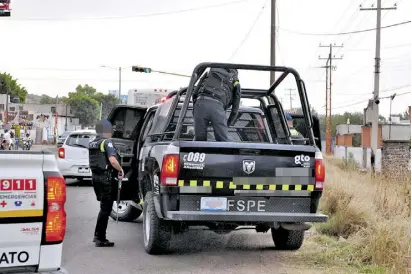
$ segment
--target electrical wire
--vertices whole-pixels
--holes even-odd
[[[367,32],[376,30],[376,28],[367,29],[348,32],[332,33],[326,33],[322,34],[318,33],[309,33],[297,32],[297,31],[280,28],[282,30],[288,32],[295,33],[301,35],[320,36],[335,36],[352,34],[359,33]],[[406,24],[411,23],[411,21],[406,21],[402,22],[394,24],[381,27],[381,29],[383,29],[398,26]]]
[[[346,105],[336,107],[332,108],[332,110],[337,109],[339,109],[347,107],[361,104],[366,102],[370,100],[368,98],[367,100],[363,100],[358,102]],[[401,93],[396,95],[397,97],[400,96],[404,95],[411,94],[410,92],[404,92],[406,93]]]
[[[398,90],[406,88],[412,86],[409,84],[407,85],[401,86],[388,89],[382,90],[379,92],[382,93]],[[335,94],[346,95],[351,95],[349,96],[357,95],[361,96],[373,94],[373,91],[372,91],[368,93],[353,94],[347,93],[337,93]]]
[[[163,12],[156,12],[152,13],[140,14],[125,16],[118,16],[98,17],[94,17],[72,18],[23,18],[11,19],[11,21],[64,21],[87,20],[102,20],[119,19],[136,18],[151,17],[158,16],[175,14],[195,11],[226,6],[231,5],[242,3],[248,1],[252,0],[239,0],[223,3],[205,6],[195,8],[183,9],[173,11]]]
[[[228,60],[229,61],[235,56],[241,47],[247,39],[257,23],[261,16],[262,15],[267,3],[268,3],[268,0],[266,0],[263,5],[261,9],[253,23],[246,34],[243,39],[232,54]]]
[[[405,47],[411,47],[412,44],[400,44],[402,45],[398,45],[386,47],[382,47],[381,50],[391,49]],[[344,50],[348,51],[371,51],[375,50],[374,48],[368,49],[358,49],[354,48],[350,49],[351,48],[347,49]]]

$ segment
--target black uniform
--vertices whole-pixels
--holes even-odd
[[[119,160],[119,155],[113,143],[110,139],[106,139],[98,136],[93,141],[89,143],[89,162],[92,173],[92,178],[94,190],[98,201],[100,201],[100,211],[97,220],[95,231],[95,239],[103,242],[106,241],[106,233],[109,217],[113,206],[113,202],[116,200],[117,190],[117,184],[114,179],[116,174],[115,170],[111,165],[109,161],[109,157],[114,156]]]
[[[216,141],[229,141],[228,132],[228,127],[232,125],[236,118],[240,104],[241,94],[241,90],[239,82],[237,70],[231,69],[211,68],[210,71],[201,78],[198,85],[194,91],[193,96],[194,109],[193,112],[195,127],[195,141],[207,141],[207,129],[210,123],[213,128]],[[228,120],[226,117],[226,110],[231,107],[232,107],[231,113]]]

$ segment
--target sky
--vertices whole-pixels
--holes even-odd
[[[139,65],[158,70],[190,75],[198,63],[208,61],[269,65],[270,61],[270,1],[266,0],[109,0],[36,0],[12,0],[12,17],[0,17],[0,72],[10,72],[32,94],[46,94],[53,97],[67,95],[79,84],[90,84],[102,93],[118,89],[119,84],[117,67],[122,67],[122,94],[127,94],[128,89],[149,88],[165,88],[172,89],[187,86],[189,79],[184,77],[168,76],[155,73],[147,74],[132,72],[130,66]],[[336,44],[333,50],[334,59],[332,65],[337,67],[332,73],[332,113],[363,111],[372,95],[375,48],[375,31],[357,33],[346,35],[324,35],[376,28],[376,11],[359,11],[359,5],[366,7],[377,6],[374,0],[277,0],[276,31],[277,38],[276,53],[276,65],[295,68],[305,82],[310,104],[320,113],[325,113],[325,69],[319,67],[324,66],[329,52],[328,44]],[[382,29],[380,90],[382,98],[398,93],[392,103],[392,113],[404,112],[411,103],[411,23],[398,26]],[[382,0],[382,7],[392,7],[396,4],[397,10],[382,10],[382,27],[410,20],[412,7],[410,0]],[[247,88],[269,88],[269,74],[265,72],[249,72],[240,72],[241,86]],[[292,107],[300,107],[295,82],[289,76],[278,88],[276,93],[281,98],[285,108],[289,108],[290,98],[287,89],[292,88]],[[381,99],[380,115],[389,116],[390,99]]]

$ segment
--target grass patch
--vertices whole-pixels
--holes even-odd
[[[410,174],[402,170],[397,173],[373,176],[360,173],[353,165],[343,164],[341,160],[326,157],[327,173],[324,193],[320,205],[320,210],[328,214],[330,218],[328,223],[316,225],[316,229],[321,235],[313,236],[312,243],[318,245],[317,247],[305,252],[307,256],[322,264],[330,264],[341,267],[345,266],[357,268],[358,273],[410,273],[411,264],[410,259],[411,248],[410,229],[410,191],[411,179]]]

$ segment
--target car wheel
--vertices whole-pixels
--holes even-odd
[[[271,232],[273,241],[277,249],[282,250],[298,250],[301,246],[303,244],[305,231],[303,230],[287,230],[281,227],[277,229],[271,228]]]
[[[116,220],[117,212],[117,208],[118,210],[118,220],[122,222],[131,222],[139,218],[142,213],[142,211],[133,206],[130,202],[126,201],[120,201],[119,206],[116,201],[113,204],[112,210],[110,215],[113,220]]]
[[[171,240],[172,228],[170,223],[158,217],[155,209],[153,192],[150,191],[146,193],[144,202],[143,213],[143,228],[144,248],[148,254],[159,254],[165,252],[168,248]]]

